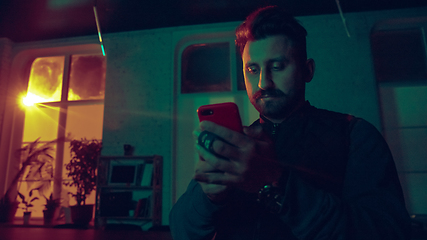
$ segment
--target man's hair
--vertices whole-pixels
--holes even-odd
[[[236,30],[236,38],[235,42],[242,55],[245,46],[248,41],[252,41],[261,40],[271,36],[283,35],[288,37],[291,41],[293,45],[305,60],[307,58],[306,47],[306,39],[307,31],[292,15],[276,6],[268,6],[257,10],[250,14],[246,19]]]

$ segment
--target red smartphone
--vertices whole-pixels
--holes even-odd
[[[235,103],[231,102],[227,102],[225,103],[213,104],[200,106],[197,111],[200,122],[205,120],[213,122],[217,124],[228,128],[234,131],[243,132],[242,122],[240,116],[239,112],[238,107]]]

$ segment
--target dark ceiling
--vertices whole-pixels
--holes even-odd
[[[269,5],[275,5],[282,6],[296,16],[317,15],[338,13],[336,0],[0,0],[0,37],[6,37],[15,42],[23,42],[91,35],[97,35],[93,6],[96,5],[102,32],[107,33],[168,27],[244,20],[247,14],[259,7]],[[339,0],[343,13],[367,11],[420,7],[427,6],[427,0]]]

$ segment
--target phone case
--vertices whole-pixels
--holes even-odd
[[[204,105],[198,108],[197,113],[198,113],[199,121],[211,121],[217,124],[228,128],[234,131],[240,132],[244,131],[241,129],[243,129],[238,107],[235,103],[231,102],[225,102],[227,103],[212,104],[208,105]]]

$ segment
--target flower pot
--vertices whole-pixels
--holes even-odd
[[[79,206],[72,206],[70,207],[71,211],[71,214],[72,222],[77,225],[88,225],[91,220],[92,220],[93,212],[94,205],[83,205]]]
[[[19,203],[17,202],[13,202],[15,203],[5,204],[0,204],[0,223],[9,223],[13,222],[18,206]]]
[[[23,217],[24,225],[28,225],[29,223],[30,218],[31,216],[31,212],[24,212]]]
[[[44,225],[52,225],[55,215],[56,211],[56,207],[55,209],[51,209],[43,210],[43,215]]]

